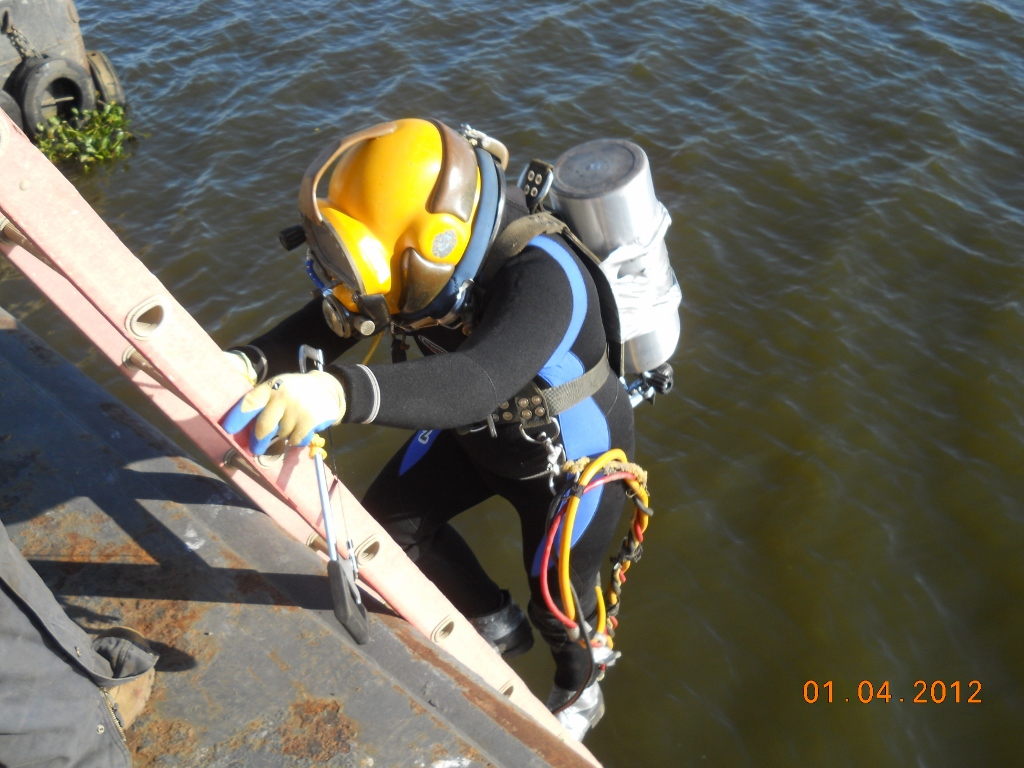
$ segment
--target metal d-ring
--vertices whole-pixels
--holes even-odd
[[[552,437],[548,438],[546,432],[542,432],[537,436],[539,439],[532,438],[526,433],[524,425],[521,421],[519,427],[520,435],[530,443],[539,444],[546,444],[556,439],[560,436],[560,425],[557,419],[552,419],[552,423],[554,424],[556,429],[555,433]]]

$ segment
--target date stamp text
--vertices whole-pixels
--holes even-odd
[[[930,684],[924,680],[917,680],[914,684],[915,695],[911,699],[908,694],[903,697],[897,697],[891,691],[890,680],[884,680],[877,687],[869,680],[862,680],[857,687],[855,699],[844,695],[839,691],[835,691],[832,679],[820,684],[814,680],[808,680],[803,687],[803,698],[808,704],[858,701],[864,705],[876,701],[882,701],[887,704],[894,700],[898,702],[908,702],[916,704],[931,704],[954,703],[981,704],[982,683],[975,679],[963,685],[959,679],[947,683],[941,680],[934,680]]]

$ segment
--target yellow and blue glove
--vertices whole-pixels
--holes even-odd
[[[224,417],[223,426],[228,433],[237,434],[255,419],[249,442],[253,455],[262,455],[275,437],[283,436],[291,446],[307,446],[315,433],[340,422],[345,412],[346,407],[344,391],[339,381],[329,374],[321,371],[311,371],[304,374],[286,374],[275,377],[259,385],[242,398]]]

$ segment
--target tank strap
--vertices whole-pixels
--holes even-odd
[[[563,384],[548,389],[540,390],[548,405],[549,413],[554,416],[564,412],[597,392],[604,383],[611,371],[606,353],[597,364],[582,375]]]
[[[624,374],[624,345],[622,341],[617,305],[613,291],[607,277],[600,268],[601,261],[569,228],[567,224],[549,212],[541,211],[513,221],[498,235],[476,280],[476,290],[485,296],[495,275],[513,258],[523,251],[534,237],[541,235],[560,235],[571,249],[575,250],[595,283],[601,307],[601,314],[608,345],[608,363],[618,377]]]
[[[540,212],[514,220],[498,235],[490,249],[486,260],[476,282],[485,290],[498,272],[515,256],[522,252],[533,238],[543,234],[557,234],[567,230],[567,225],[548,212]]]

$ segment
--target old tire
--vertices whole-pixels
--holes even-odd
[[[26,73],[31,71],[37,66],[45,60],[39,57],[24,59],[19,65],[14,68],[4,85],[4,89],[17,101],[25,78]]]
[[[103,53],[99,51],[88,51],[86,55],[89,63],[92,79],[100,102],[107,104],[114,104],[122,106],[126,105],[126,98],[124,90],[109,58]]]
[[[46,122],[48,118],[54,116],[69,122],[74,120],[73,108],[80,111],[96,109],[95,91],[91,76],[79,65],[69,60],[58,58],[45,59],[29,59],[22,64],[23,70],[18,74],[15,94],[21,107],[25,132],[33,140],[39,133],[37,126]]]
[[[21,109],[14,97],[5,91],[0,90],[0,109],[17,125],[19,129],[23,129],[23,121]]]

